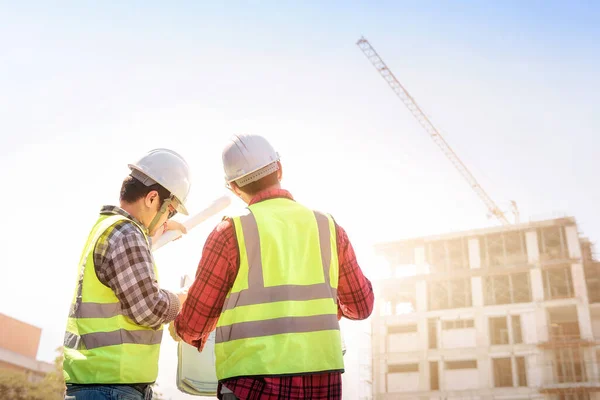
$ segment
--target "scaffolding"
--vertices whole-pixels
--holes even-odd
[[[600,353],[600,338],[596,338],[593,331],[586,335],[581,332],[578,309],[576,304],[571,306],[550,307],[546,309],[548,323],[546,327],[539,327],[541,337],[547,337],[547,340],[541,341],[537,345],[540,350],[537,362],[542,374],[540,392],[554,399],[587,400],[591,398],[591,394],[600,392],[600,380],[598,368],[598,357]]]

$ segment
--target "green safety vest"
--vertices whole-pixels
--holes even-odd
[[[141,230],[148,242],[145,230],[132,220],[120,215],[101,215],[90,234],[81,256],[79,265],[78,282],[67,324],[64,345],[63,373],[67,384],[107,384],[152,383],[156,381],[158,370],[159,350],[162,337],[162,326],[157,329],[141,326],[123,314],[119,300],[111,289],[100,282],[96,274],[93,255],[95,246],[102,234],[113,228],[117,222],[124,220],[134,223]],[[156,265],[153,270],[158,279]]]
[[[338,264],[335,225],[331,217],[308,209],[291,200],[278,198],[268,200],[249,206],[249,214],[233,218],[240,255],[239,271],[225,302],[216,329],[215,351],[217,375],[219,380],[243,376],[269,376],[307,374],[322,372],[343,371],[344,367],[337,309]]]

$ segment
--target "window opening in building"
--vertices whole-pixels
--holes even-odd
[[[398,364],[388,365],[388,373],[410,373],[419,372],[419,367],[418,363],[413,363],[409,364]]]
[[[528,263],[528,259],[526,247],[525,232],[520,231],[508,232],[485,235],[480,238],[480,252],[481,262],[483,267],[495,268],[509,266],[523,265]]]
[[[430,370],[430,390],[435,391],[439,390],[440,389],[439,384],[439,371],[438,362],[436,361],[431,361],[433,362],[429,362]]]
[[[388,326],[388,334],[399,334],[412,333],[416,333],[417,331],[417,324],[411,324],[409,325],[398,325]]]
[[[468,279],[460,279],[441,281],[433,281],[428,283],[428,289],[429,305],[431,310],[437,310],[457,308],[468,307],[472,306],[471,291],[471,281]]]
[[[568,254],[564,227],[560,226],[553,226],[549,227],[541,228],[537,229],[539,251],[540,253],[540,259],[543,261],[564,259],[568,258]]]
[[[560,400],[590,400],[590,396],[589,393],[585,392],[580,392],[578,393],[571,393],[558,395],[554,397],[553,398],[553,399]]]
[[[529,272],[498,275],[492,275],[484,277],[484,301],[486,305],[515,304],[513,303],[531,302],[531,289],[530,287]]]
[[[444,330],[454,329],[458,329],[473,328],[474,326],[474,320],[470,319],[461,319],[459,320],[455,320],[443,321],[442,326]]]
[[[522,333],[521,320],[521,316],[519,315],[515,315],[511,316],[512,329],[513,337],[513,342],[514,344],[518,344],[523,343]]]
[[[586,371],[583,354],[583,349],[576,347],[562,347],[554,350],[555,373],[558,383],[564,383],[583,382],[587,381]]]
[[[506,317],[492,317],[489,319],[490,331],[490,339],[492,345],[500,345],[509,344],[509,337],[508,330],[507,321]]]
[[[392,315],[392,302],[390,301],[384,301],[382,306],[380,309],[380,315],[383,316],[388,316]]]
[[[493,361],[494,383],[495,387],[513,387],[512,370],[512,364],[510,358],[494,358]]]
[[[546,269],[542,270],[544,290],[544,295],[546,300],[569,298],[574,297],[574,292],[570,265],[565,265]]]
[[[396,278],[400,278],[408,276],[413,276],[417,274],[417,269],[415,263],[414,250],[414,246],[406,244],[403,244],[396,248],[394,252],[390,254],[389,258],[392,268],[392,273]]]
[[[469,269],[469,262],[468,241],[464,238],[460,238],[458,239],[448,240],[446,244],[447,246],[449,262],[449,270],[451,271],[464,270]]]
[[[467,238],[457,238],[459,239],[441,240],[428,243],[426,248],[427,260],[432,273],[447,273],[460,270],[468,270],[470,265],[469,260],[468,242]]]
[[[393,306],[395,315],[401,315],[410,313],[415,312],[416,308],[416,287],[414,283],[410,284],[403,284],[398,287],[392,298]]]
[[[511,303],[520,303],[531,302],[532,300],[531,294],[530,275],[528,272],[510,274]]]
[[[459,361],[446,361],[445,364],[445,369],[449,370],[466,369],[476,369],[477,367],[477,360],[461,360]]]
[[[514,232],[506,232],[503,234],[505,242],[505,265],[522,265],[528,263],[528,257],[526,247],[526,243],[525,232],[521,231]]]
[[[522,387],[526,387],[528,386],[527,381],[527,375],[526,368],[525,357],[516,357],[517,372],[518,378],[518,386]]]
[[[433,274],[434,273],[443,273],[447,272],[448,268],[448,259],[446,251],[446,241],[435,241],[437,242],[432,242],[427,245],[428,253],[428,263]]]
[[[437,349],[438,347],[437,323],[437,319],[429,319],[428,322],[428,328],[429,348],[432,349]]]
[[[567,342],[579,339],[580,337],[580,333],[577,310],[575,306],[568,306],[564,307],[554,307],[548,309],[549,332],[550,340],[557,342]]]

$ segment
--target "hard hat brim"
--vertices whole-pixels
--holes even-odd
[[[179,204],[177,208],[176,209],[178,213],[188,216],[189,215],[188,211],[184,205],[179,201]]]
[[[254,169],[249,172],[245,173],[242,175],[233,179],[228,179],[226,176],[226,182],[229,184],[236,181],[241,180],[246,177],[257,172],[264,168],[268,167],[270,165],[275,163],[280,162],[280,157],[278,153],[276,153],[276,159],[266,164]]]

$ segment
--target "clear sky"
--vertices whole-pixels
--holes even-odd
[[[494,225],[481,202],[381,78],[355,44],[360,35],[367,37],[402,83],[407,87],[491,196],[506,210],[510,200],[516,200],[524,220],[561,213],[576,216],[583,233],[598,242],[600,235],[598,170],[600,67],[600,5],[593,1],[413,2],[294,2],[272,1],[226,2],[104,2],[76,1],[56,3],[34,1],[0,1],[0,204],[4,219],[0,231],[0,312],[44,328],[38,358],[51,360],[62,339],[81,248],[102,204],[116,203],[121,180],[128,173],[126,165],[154,147],[170,147],[184,155],[193,169],[193,186],[188,208],[194,211],[224,192],[219,152],[229,135],[246,131],[266,135],[280,151],[284,168],[284,185],[304,204],[329,212],[346,228],[368,276],[378,273],[371,254],[372,244],[381,241]],[[182,273],[194,274],[205,236],[217,221],[216,217],[183,239],[156,253],[165,287],[175,288]],[[160,371],[174,352],[170,342]]]

